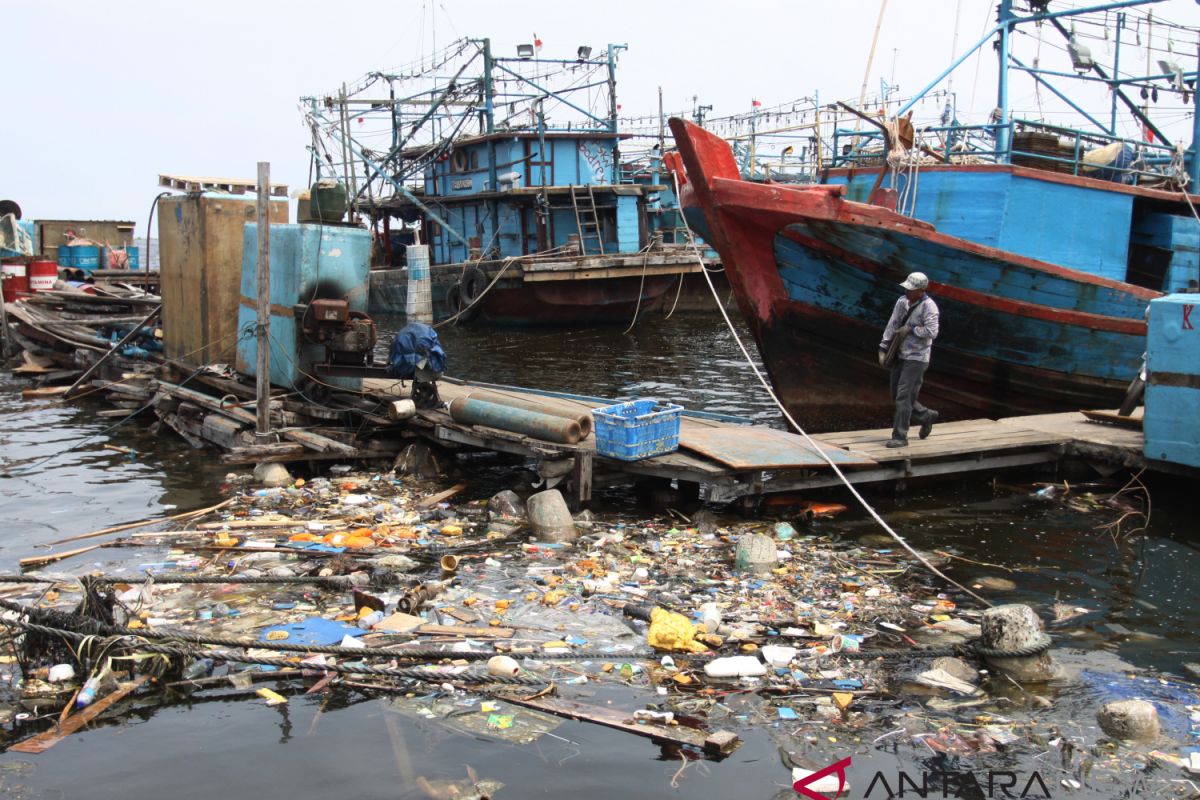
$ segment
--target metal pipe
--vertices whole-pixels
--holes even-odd
[[[270,186],[270,162],[258,162],[257,229],[257,255],[256,272],[257,288],[256,309],[257,313],[256,338],[257,357],[256,370],[256,437],[264,438],[270,435],[270,365],[269,342],[270,310],[270,221],[269,208]]]
[[[461,396],[450,404],[450,416],[457,422],[475,425],[482,425],[522,434],[547,441],[575,445],[582,437],[580,426],[576,420],[506,406]]]
[[[468,398],[552,416],[575,420],[579,424],[582,438],[586,438],[591,433],[593,421],[590,412],[580,411],[578,408],[535,397],[525,398],[515,398],[489,391],[475,391],[468,394]]]

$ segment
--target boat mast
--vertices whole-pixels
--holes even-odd
[[[997,105],[998,115],[996,131],[996,140],[997,160],[1001,162],[1010,161],[1009,80],[1010,42],[1011,21],[1014,16],[1012,9],[1012,0],[1001,0],[998,10],[999,40],[998,56],[999,60],[999,72]]]
[[[1194,193],[1200,191],[1200,90],[1200,83],[1196,84],[1192,93],[1193,107],[1193,125],[1192,142],[1190,150],[1190,158],[1188,162],[1189,185],[1188,190]],[[1197,53],[1198,63],[1200,63],[1200,43],[1198,43]]]

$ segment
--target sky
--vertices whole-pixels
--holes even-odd
[[[310,137],[297,106],[300,96],[324,94],[371,71],[409,62],[462,36],[491,37],[495,53],[513,56],[516,44],[541,38],[544,56],[573,57],[578,45],[628,44],[617,73],[621,114],[656,113],[660,86],[668,109],[692,109],[695,96],[718,115],[745,112],[754,98],[768,105],[820,92],[822,98],[854,98],[860,93],[881,0],[793,0],[786,2],[647,1],[403,0],[363,4],[277,0],[105,0],[0,0],[4,20],[5,108],[0,197],[20,202],[26,218],[133,219],[140,239],[160,173],[253,179],[258,161],[271,161],[272,180],[298,190],[308,182]],[[868,86],[878,92],[880,79],[899,86],[901,95],[917,91],[984,33],[995,12],[993,0],[890,0],[885,7]],[[995,101],[995,57],[987,46],[981,58],[968,60],[953,78],[960,109],[988,113]],[[1153,7],[1155,17],[1200,27],[1200,7],[1195,0],[1169,0]],[[1042,65],[1066,68],[1060,37],[1050,32],[1042,48]],[[1014,107],[1032,108],[1039,98],[1048,117],[1055,100],[1014,85]],[[1195,38],[1171,37],[1186,69],[1195,69]],[[1190,142],[1191,122],[1183,110],[1172,114],[1172,128]],[[1108,44],[1094,40],[1093,53],[1102,61]],[[1088,108],[1106,109],[1108,100],[1100,93]]]

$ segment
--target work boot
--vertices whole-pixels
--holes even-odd
[[[932,410],[928,412],[928,416],[919,429],[919,439],[925,440],[930,435],[933,426],[939,416],[938,412]]]
[[[892,449],[906,447],[908,446],[908,441],[894,438],[888,441],[885,446]]]

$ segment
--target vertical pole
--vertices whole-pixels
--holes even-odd
[[[660,158],[663,153],[665,148],[665,121],[662,86],[658,86],[658,110],[659,118],[658,141]]]
[[[1186,163],[1189,177],[1189,185],[1186,190],[1193,193],[1200,192],[1200,94],[1193,90],[1192,97],[1194,105],[1193,118],[1193,131],[1190,152],[1190,160]],[[1200,58],[1200,45],[1198,45],[1198,58]],[[1200,86],[1194,88],[1200,89]]]
[[[485,114],[486,132],[488,134],[487,145],[489,192],[496,192],[498,188],[498,172],[496,164],[496,149],[494,137],[490,135],[495,134],[495,108],[494,103],[495,91],[493,79],[493,59],[489,38],[483,38]],[[488,206],[493,239],[499,241],[498,227],[499,223],[498,203],[494,200],[488,200]],[[450,246],[447,240],[447,251]]]
[[[1120,73],[1121,34],[1125,18],[1124,13],[1118,13],[1115,36],[1115,43],[1113,69],[1113,78],[1119,81]],[[1111,119],[1109,131],[1115,134],[1117,129],[1117,116],[1119,84],[1114,84],[1111,88]]]
[[[607,79],[609,94],[610,113],[609,118],[609,131],[615,135],[618,131],[618,116],[615,71],[615,59],[616,45],[609,44],[607,48]],[[619,144],[614,135],[612,150],[612,175],[611,184],[619,184]]]
[[[1000,44],[998,52],[999,63],[998,100],[999,117],[996,135],[998,160],[1005,162],[1010,161],[1009,98],[1009,80],[1010,36],[1012,13],[1012,0],[1001,0],[998,13],[1000,26]]]
[[[270,434],[270,353],[269,349],[270,301],[270,220],[269,216],[270,190],[270,162],[258,162],[257,210],[257,227],[258,245],[256,269],[257,289],[256,306],[257,310],[256,343],[257,350],[256,379],[256,436],[264,437]]]

